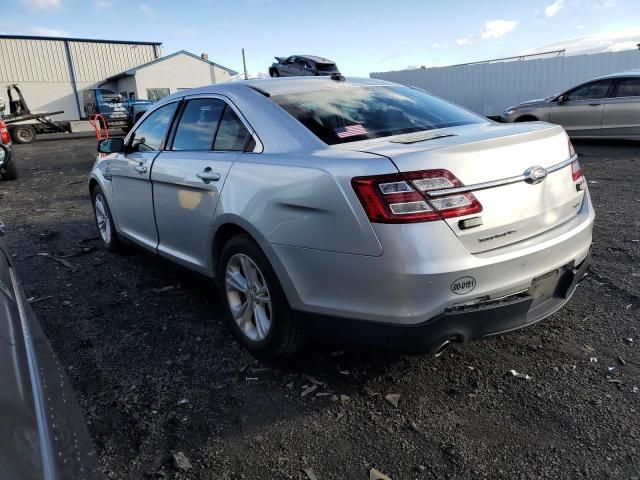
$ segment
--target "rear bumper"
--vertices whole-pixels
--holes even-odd
[[[531,325],[551,315],[563,306],[572,296],[578,284],[584,277],[590,263],[590,250],[586,257],[577,265],[572,262],[533,280],[532,284],[526,291],[498,300],[491,300],[447,309],[444,313],[419,324],[402,325],[314,314],[306,312],[296,312],[296,318],[314,335],[333,340],[344,341],[402,351],[408,353],[437,353],[451,342],[466,342],[504,333]]]
[[[356,255],[270,244],[261,244],[276,271],[292,309],[321,317],[351,318],[380,323],[407,326],[421,325],[454,308],[473,303],[486,298],[497,299],[528,290],[535,280],[568,264],[581,264],[588,254],[591,245],[594,214],[587,194],[580,212],[570,221],[552,230],[531,239],[480,254],[470,254],[446,224],[437,222],[402,225],[375,225],[376,234],[384,248],[383,256]],[[466,280],[476,281],[470,288],[457,289],[458,284]]]

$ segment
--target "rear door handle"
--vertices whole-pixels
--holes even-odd
[[[143,165],[144,164],[140,164],[136,166],[135,169],[139,174],[143,174],[147,172],[147,166]]]
[[[221,178],[219,173],[212,172],[210,168],[206,168],[203,172],[199,172],[195,175],[199,178],[204,182],[207,183],[211,181],[217,181]]]

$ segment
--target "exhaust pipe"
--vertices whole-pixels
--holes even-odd
[[[436,358],[442,355],[447,348],[451,345],[451,341],[450,340],[446,340],[437,348],[434,354],[435,359]]]

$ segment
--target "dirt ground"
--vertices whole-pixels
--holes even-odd
[[[535,326],[502,337],[453,347],[439,358],[420,356],[407,357],[380,351],[311,344],[301,355],[275,366],[257,363],[231,339],[222,319],[218,293],[208,281],[131,247],[118,256],[99,248],[85,181],[95,154],[94,139],[56,139],[16,147],[21,176],[16,182],[0,182],[0,220],[7,224],[6,239],[25,290],[59,358],[66,367],[87,418],[98,455],[110,479],[168,478],[185,479],[367,479],[373,467],[395,480],[433,478],[591,478],[640,479],[640,143],[575,142],[597,212],[591,273],[564,309]],[[511,368],[531,376],[530,381],[510,375]],[[400,394],[396,407],[386,397],[390,394]],[[61,263],[40,253],[63,257]]]

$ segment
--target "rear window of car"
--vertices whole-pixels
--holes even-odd
[[[316,63],[316,69],[320,72],[332,72],[336,70],[336,65],[332,63]]]
[[[487,120],[450,103],[432,96],[423,91],[408,87],[396,86],[347,87],[334,88],[296,93],[276,95],[269,97],[323,141],[329,145],[462,125],[483,123]]]
[[[618,82],[617,88],[615,96],[618,97],[640,97],[640,78],[630,78],[628,79],[623,79]]]

